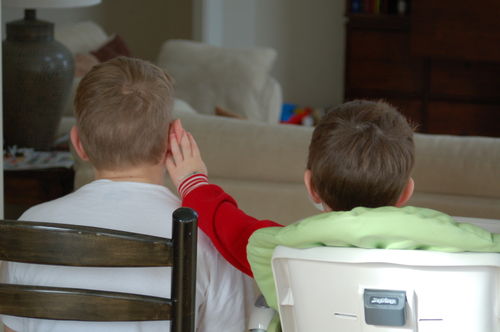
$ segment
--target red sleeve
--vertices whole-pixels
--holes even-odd
[[[284,226],[269,220],[259,220],[248,215],[239,209],[235,200],[227,194],[218,186],[212,184],[208,184],[196,188],[189,193],[183,200],[183,206],[192,208],[199,214],[198,225],[211,240],[216,248],[226,260],[238,269],[250,276],[253,276],[250,266],[247,259],[246,248],[249,239],[253,232],[261,228],[270,227],[282,227]]]

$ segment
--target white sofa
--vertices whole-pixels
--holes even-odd
[[[302,180],[312,128],[268,123],[276,121],[276,115],[269,115],[251,120],[240,120],[210,115],[193,113],[185,103],[177,102],[175,112],[197,139],[208,167],[210,181],[222,186],[237,199],[243,209],[256,217],[267,218],[286,224],[316,213],[309,201]],[[500,138],[444,136],[438,135],[417,134],[415,138],[417,150],[415,168],[413,174],[416,183],[415,194],[409,204],[437,209],[452,215],[458,216],[500,219]],[[107,35],[93,23],[84,23],[55,35],[62,41],[69,44],[72,51],[84,52],[101,44]],[[77,160],[75,166],[75,189],[92,180],[92,170],[89,165]],[[168,46],[164,45],[158,64],[165,66],[173,64],[172,72],[179,75],[189,69],[187,64],[175,63],[169,57]],[[194,103],[205,102],[217,103],[217,98],[201,98],[189,92],[189,85],[183,84],[182,96]],[[65,133],[74,121],[70,110],[61,125],[60,133]],[[278,87],[274,86],[274,97],[267,96],[268,105],[279,103],[281,95]],[[268,76],[261,79],[259,87],[267,91],[266,84],[278,84]],[[276,106],[269,106],[263,114],[276,112]],[[267,70],[273,54],[267,54],[266,66]],[[250,110],[245,116],[252,118]],[[225,77],[215,83],[225,82]],[[211,72],[217,72],[221,68],[216,68]]]
[[[187,129],[191,131],[198,141],[209,171],[210,181],[220,185],[236,198],[242,208],[249,213],[260,218],[267,218],[286,224],[318,212],[309,201],[302,181],[308,146],[312,129],[298,126],[260,123],[251,121],[231,119],[197,114],[181,113],[179,116]],[[416,184],[415,193],[409,204],[436,209],[455,216],[500,219],[500,138],[447,136],[439,135],[416,134],[416,163],[413,174]],[[74,186],[78,187],[90,181],[93,170],[85,163],[78,161],[75,166],[76,174]]]

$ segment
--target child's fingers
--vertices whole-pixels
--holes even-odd
[[[182,124],[181,120],[179,119],[176,127],[177,131],[177,137],[180,142],[181,137],[185,135],[186,131],[183,127]]]
[[[188,132],[184,132],[184,134],[181,139],[180,142],[180,147],[182,151],[184,158],[191,156],[192,156],[192,149],[190,141],[189,142]]]
[[[169,139],[170,143],[169,142],[170,146],[171,154],[175,163],[176,164],[177,164],[182,161],[183,161],[183,154],[180,148],[177,140],[175,134],[171,134]]]
[[[176,137],[179,142],[184,133],[184,129],[182,126],[181,120],[180,119],[176,119],[171,123],[170,128],[171,133],[173,133]]]
[[[191,133],[188,132],[187,134],[190,142],[192,153],[192,155],[197,157],[200,156],[200,151],[195,139],[194,138]]]

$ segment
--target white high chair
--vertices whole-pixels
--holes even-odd
[[[284,332],[326,331],[347,332],[397,332],[408,331],[431,332],[461,331],[488,332],[500,331],[498,312],[500,253],[448,253],[424,251],[320,247],[308,249],[297,249],[278,247],[274,252],[273,265],[281,323]]]
[[[432,332],[500,332],[499,312],[500,272],[500,253],[450,253],[416,250],[395,250],[325,247],[306,249],[296,249],[285,247],[277,247],[273,255],[272,266],[275,279],[281,324],[284,332],[401,332],[405,331]],[[477,221],[467,220],[496,233],[500,233],[500,221],[486,220]]]

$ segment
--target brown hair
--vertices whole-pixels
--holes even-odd
[[[358,206],[371,207],[394,205],[408,182],[414,163],[414,152],[413,129],[402,115],[393,106],[381,101],[354,100],[341,105],[329,111],[314,130],[309,149],[309,154],[307,167],[312,173],[312,186],[325,204],[335,211],[346,211]]]
[[[98,169],[115,170],[145,164],[155,164],[159,162],[166,150],[168,127],[171,120],[171,112],[173,100],[172,91],[172,81],[166,72],[151,63],[135,58],[119,57],[98,65],[85,75],[79,84],[74,102],[78,128],[82,144],[93,166]]]

